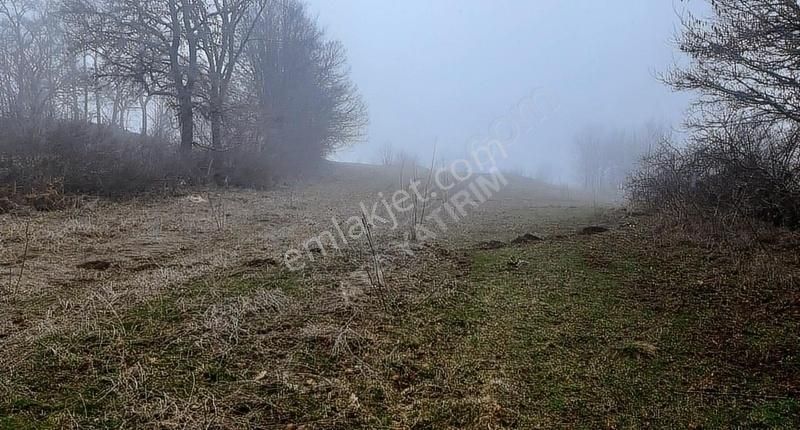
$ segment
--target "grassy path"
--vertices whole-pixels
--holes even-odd
[[[276,266],[237,269],[226,275],[195,282],[130,309],[103,309],[65,336],[40,342],[13,370],[0,373],[0,428],[183,428],[569,428],[800,428],[800,404],[797,397],[800,374],[800,322],[790,294],[729,286],[721,291],[710,288],[705,279],[725,280],[729,274],[713,272],[723,263],[708,259],[696,248],[670,245],[656,254],[641,232],[618,230],[595,236],[571,236],[493,250],[449,251],[432,247],[414,259],[397,263],[386,278],[399,295],[388,313],[373,294],[354,283],[358,267],[350,257],[329,262],[324,271],[291,274]]]
[[[469,297],[445,312],[448,325],[465,330],[457,346],[437,360],[461,363],[461,375],[475,374],[474,382],[480,385],[481,407],[448,424],[480,427],[494,423],[519,428],[581,427],[586,428],[726,428],[738,425],[757,428],[795,428],[800,425],[798,399],[785,391],[784,382],[724,362],[727,357],[704,354],[702,332],[714,330],[713,321],[704,318],[702,303],[680,309],[665,307],[662,300],[644,300],[640,290],[644,283],[667,286],[661,282],[662,269],[651,265],[619,236],[610,239],[574,238],[557,242],[542,242],[530,246],[474,253]],[[789,326],[780,324],[765,328],[751,344],[774,342],[797,350],[796,321]],[[797,356],[789,355],[783,370],[797,381]],[[701,268],[684,267],[688,271]]]

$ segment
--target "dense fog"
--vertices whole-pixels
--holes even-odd
[[[800,2],[796,0],[0,0],[0,430],[5,429],[612,429],[800,429]]]
[[[576,169],[574,141],[583,128],[601,128],[634,132],[648,124],[678,129],[688,104],[689,94],[674,92],[657,79],[680,60],[674,42],[679,23],[688,6],[699,9],[704,5],[665,1],[514,1],[490,2],[475,0],[380,2],[361,0],[336,2],[316,0],[310,3],[324,29],[347,46],[354,81],[358,84],[371,113],[367,142],[337,154],[338,159],[375,163],[382,146],[391,144],[426,158],[436,140],[446,157],[463,156],[465,145],[474,134],[486,134],[493,120],[513,109],[521,99],[533,93],[537,108],[532,110],[535,126],[521,138],[506,167],[532,174],[549,169],[553,181],[572,183],[581,180]]]

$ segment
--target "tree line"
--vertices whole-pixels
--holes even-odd
[[[585,127],[578,132],[574,139],[574,146],[576,158],[575,163],[581,188],[590,193],[595,200],[614,201],[624,196],[624,190],[630,174],[636,170],[641,159],[665,140],[670,138],[671,132],[668,128],[657,122],[649,122],[638,127],[630,129],[593,125]]]
[[[250,186],[311,165],[336,150],[360,139],[367,121],[366,108],[350,78],[344,49],[340,42],[328,40],[300,0],[6,0],[0,6],[0,121],[10,132],[0,140],[0,172],[5,179],[23,182],[69,176],[123,175],[123,165],[136,183],[174,172],[190,178],[225,176]],[[92,157],[105,159],[97,172],[86,171]],[[79,192],[93,181],[77,180]]]

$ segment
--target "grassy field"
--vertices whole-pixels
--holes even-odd
[[[385,251],[387,290],[373,289],[361,263],[370,256],[353,251],[331,257],[314,270],[291,272],[270,260],[256,260],[186,282],[158,296],[129,307],[115,306],[114,290],[102,292],[106,302],[67,332],[40,338],[0,378],[0,428],[361,428],[797,428],[800,424],[800,327],[797,254],[780,242],[728,252],[709,248],[672,232],[656,231],[652,219],[603,215],[621,226],[603,234],[581,235],[568,228],[543,240],[489,249],[424,245],[412,256]]]
[[[417,428],[799,428],[800,418],[800,235],[774,231],[728,243],[645,216],[587,206],[568,194],[519,178],[437,239],[400,247],[401,231],[376,228],[374,253],[362,242],[318,257],[302,271],[289,271],[280,261],[283,252],[359,209],[359,203],[396,188],[399,173],[342,164],[327,179],[263,192],[240,190],[223,191],[197,195],[86,205],[74,210],[19,216],[0,214],[0,429],[81,428],[249,428],[286,429]],[[385,280],[383,288],[374,282],[373,256],[380,259]],[[605,225],[607,232],[580,234],[589,225]]]

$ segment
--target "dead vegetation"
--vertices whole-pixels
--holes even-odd
[[[186,197],[89,207],[22,218],[3,215],[2,282],[16,280],[25,244],[24,222],[30,221],[28,261],[19,290],[1,302],[0,345],[0,409],[0,425],[12,428],[41,427],[393,428],[669,427],[762,426],[791,428],[796,423],[798,375],[798,283],[797,237],[786,231],[760,235],[762,242],[720,243],[698,239],[693,232],[628,211],[550,205],[534,208],[513,186],[473,213],[469,223],[451,230],[452,237],[400,247],[404,234],[361,220],[370,233],[359,244],[322,254],[302,271],[290,271],[282,266],[280,252],[330,226],[330,214],[360,213],[358,202],[397,184],[394,172],[370,181],[355,180],[361,169],[337,179],[275,192],[224,191],[226,225],[221,233],[208,203]],[[603,234],[579,235],[585,226],[609,226]]]
[[[797,24],[800,17],[795,3],[764,0],[723,0],[711,2],[710,14],[706,16],[688,14],[682,19],[678,45],[689,61],[664,76],[664,80],[675,89],[695,91],[698,95],[687,123],[690,134],[686,144],[675,143],[666,138],[644,158],[640,171],[634,175],[629,185],[629,195],[633,203],[650,210],[660,210],[683,222],[698,222],[733,235],[749,224],[764,223],[795,229],[800,228],[800,120],[793,105],[800,87],[796,81],[787,78],[797,73],[797,65],[791,60],[798,52],[797,45],[788,42],[795,36],[783,29]]]
[[[48,329],[30,346],[7,343],[17,354],[5,356],[2,364],[14,372],[0,376],[4,425],[196,427],[239,428],[261,424],[273,428],[508,428],[596,426],[710,427],[740,424],[791,427],[797,411],[797,333],[800,304],[792,294],[800,275],[796,253],[765,253],[755,246],[734,261],[674,230],[659,230],[651,218],[625,217],[617,211],[601,221],[625,226],[599,235],[564,234],[490,250],[462,250],[421,243],[413,257],[396,248],[385,237],[327,258],[302,271],[291,272],[265,258],[248,260],[177,282],[134,302],[125,291],[109,284],[90,294],[88,307],[66,300],[59,305],[81,316],[68,320],[69,330]],[[374,257],[380,256],[384,291],[375,288]],[[384,292],[392,299],[388,312]]]

